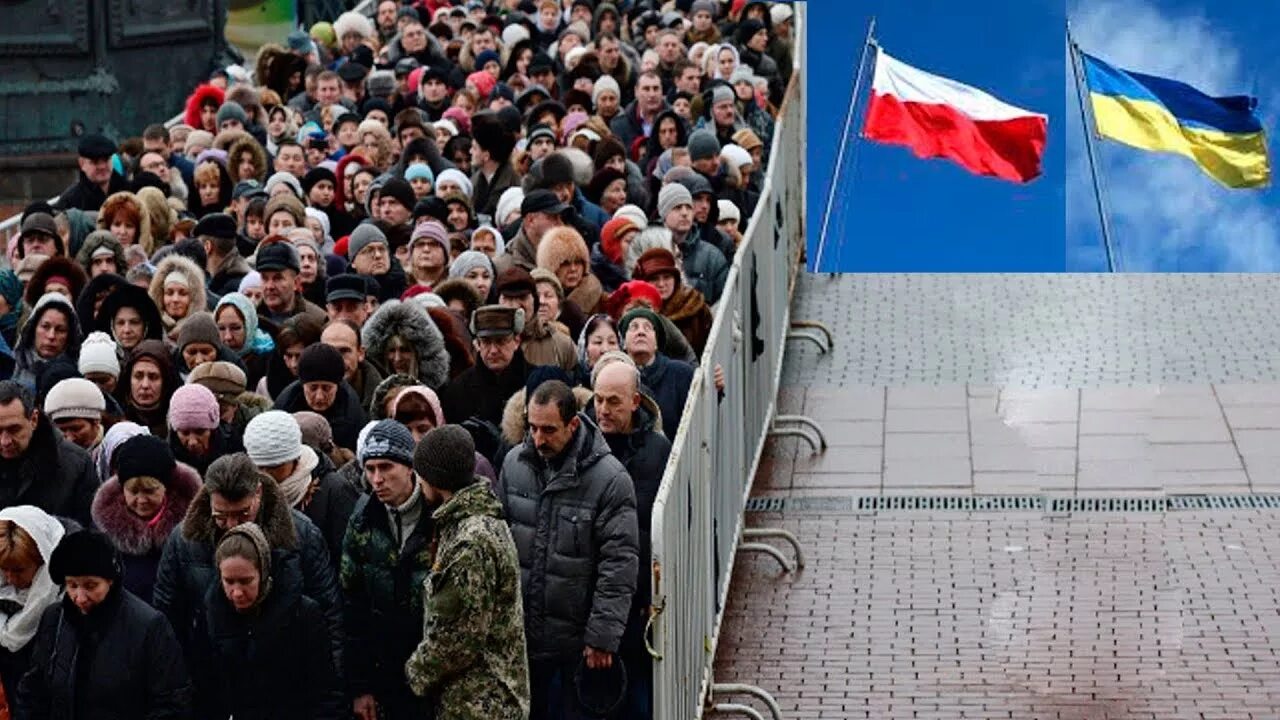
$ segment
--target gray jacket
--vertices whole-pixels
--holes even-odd
[[[614,457],[597,426],[580,413],[580,424],[559,470],[550,469],[529,439],[506,455],[500,475],[498,493],[519,554],[527,642],[530,660],[580,656],[584,645],[617,652],[627,622],[638,573],[638,532],[635,491],[624,466]]]

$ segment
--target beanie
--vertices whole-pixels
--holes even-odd
[[[408,428],[395,420],[385,419],[374,425],[367,434],[358,460],[363,467],[369,460],[386,459],[410,467],[414,467],[414,439]]]
[[[195,343],[206,343],[217,349],[220,343],[220,338],[216,324],[212,314],[206,311],[202,311],[193,314],[182,322],[179,328],[177,346],[180,352],[189,345]]]
[[[640,230],[631,218],[619,216],[615,216],[605,223],[601,231],[601,237],[600,248],[603,254],[614,264],[620,264],[622,260],[622,254],[621,235],[628,230]]]
[[[409,247],[411,252],[420,241],[434,243],[442,249],[446,264],[449,260],[450,250],[447,232],[444,225],[432,219],[426,219],[418,223],[414,228],[410,238]]]
[[[79,418],[100,421],[106,408],[105,401],[102,391],[97,385],[85,379],[72,377],[60,381],[51,388],[44,400],[44,413],[53,421],[64,419]]]
[[[735,144],[727,144],[721,149],[720,154],[721,159],[728,165],[739,170],[742,166],[751,164],[755,161],[747,150]]]
[[[218,427],[220,420],[220,412],[217,399],[209,388],[198,384],[187,384],[177,389],[171,397],[168,416],[169,426],[176,431],[213,430]]]
[[[416,198],[410,184],[404,179],[393,177],[382,184],[381,197],[390,197],[394,199],[406,208],[411,210],[414,206],[416,202]]]
[[[692,196],[688,189],[679,183],[670,183],[662,187],[659,193],[658,205],[659,219],[664,220],[671,211],[682,205],[692,205]]]
[[[51,578],[57,585],[63,585],[67,576],[91,576],[98,577],[114,582],[120,579],[122,572],[121,564],[114,547],[106,536],[94,530],[81,530],[64,536],[50,556],[49,569]]]
[[[120,366],[116,351],[116,344],[108,334],[100,331],[96,331],[89,334],[82,343],[78,363],[78,370],[85,375],[96,372],[105,373],[117,378],[120,373]]]
[[[327,454],[335,448],[331,424],[325,417],[312,411],[296,411],[293,415],[300,429],[302,443],[323,454]]]
[[[302,435],[300,427],[296,419],[288,413],[280,410],[270,410],[253,417],[245,427],[244,444],[246,452],[252,462],[259,468],[266,468],[279,466],[299,458],[302,451]]]
[[[688,138],[687,147],[690,155],[690,159],[694,161],[713,158],[720,154],[720,144],[714,133],[705,129],[694,131]]]
[[[476,458],[474,441],[470,433],[458,425],[444,425],[427,432],[414,451],[413,466],[416,473],[430,486],[447,491],[456,491],[474,482]]]
[[[278,171],[269,177],[264,187],[266,193],[271,197],[275,187],[282,183],[288,185],[293,191],[296,198],[301,198],[303,194],[300,182],[292,173],[285,171]],[[268,215],[264,214],[264,220]]]
[[[116,450],[114,458],[117,470],[116,475],[122,483],[137,477],[152,477],[168,487],[176,466],[175,457],[167,442],[160,437],[147,434],[141,434],[128,438]]]
[[[216,115],[216,125],[220,128],[223,122],[229,120],[237,120],[243,125],[248,125],[248,117],[242,106],[238,103],[227,99],[219,108]]]
[[[384,233],[377,227],[370,223],[362,223],[355,228],[349,236],[347,258],[352,261],[366,246],[375,243],[381,243],[389,247],[388,241]]]
[[[635,307],[625,313],[619,321],[619,333],[624,349],[627,329],[630,323],[637,318],[648,320],[654,329],[656,347],[660,349],[665,345],[665,326],[656,312],[646,307]]]
[[[298,376],[301,383],[316,382],[329,382],[337,384],[343,381],[345,374],[345,367],[343,359],[339,351],[331,346],[322,343],[318,343],[305,348],[298,363]]]
[[[620,87],[616,79],[609,75],[603,75],[595,81],[592,91],[592,103],[598,105],[600,96],[606,92],[612,92],[616,98],[620,98],[621,94]]]
[[[434,176],[429,165],[422,163],[411,163],[405,172],[405,179],[410,181],[416,179],[424,179],[430,182],[434,182]]]
[[[724,102],[733,102],[735,99],[734,91],[727,85],[719,85],[711,90],[712,101],[712,105],[718,104]]]
[[[467,250],[460,254],[449,266],[449,278],[465,278],[470,271],[477,268],[487,269],[492,279],[495,274],[492,262],[487,255],[479,251]]]

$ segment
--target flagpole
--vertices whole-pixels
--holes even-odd
[[[855,107],[860,94],[869,47],[878,47],[874,35],[876,17],[871,16],[854,80],[849,104],[842,131],[835,170],[832,177],[828,194],[814,267],[814,272],[820,272],[821,263],[825,249],[831,216],[845,154],[850,128],[853,122]]]
[[[1110,225],[1101,188],[1096,151],[1093,141],[1096,122],[1090,122],[1092,116],[1084,97],[1084,83],[1079,49],[1072,36],[1069,19],[1066,24],[1066,35],[1083,129],[1096,203],[1103,240],[1108,272],[1116,272],[1117,268],[1110,230]]]

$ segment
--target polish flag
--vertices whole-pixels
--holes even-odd
[[[1047,136],[1047,116],[1012,106],[978,89],[905,65],[878,48],[870,101],[862,134],[870,140],[907,146],[920,158],[949,158],[973,173],[1021,183],[1028,182],[1041,174],[1041,160]]]

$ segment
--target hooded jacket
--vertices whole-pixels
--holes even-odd
[[[638,535],[635,494],[625,468],[613,455],[595,423],[579,414],[579,425],[565,451],[549,465],[529,439],[506,455],[500,475],[498,492],[519,554],[526,637],[530,661],[575,659],[581,656],[584,645],[616,653],[629,617],[638,568]]]
[[[437,546],[433,571],[425,580],[424,638],[405,665],[406,676],[414,694],[438,697],[437,716],[473,720],[523,720],[529,712],[529,686],[518,556],[500,504],[485,481],[479,480],[458,491],[434,512]]]
[[[113,319],[120,309],[127,307],[135,310],[141,316],[144,326],[144,339],[161,340],[164,332],[163,323],[159,311],[144,289],[125,281],[117,275],[103,275],[90,281],[80,301],[80,315],[82,319],[93,308],[93,298],[96,294],[100,281],[102,286],[115,285],[104,300],[94,320],[94,329],[106,333],[115,340],[113,328]]]
[[[150,213],[135,193],[127,191],[119,191],[111,194],[103,203],[97,217],[97,228],[101,230],[109,230],[114,215],[124,206],[130,204],[135,205],[139,215],[139,223],[136,229],[135,242],[145,250],[148,256],[152,255],[156,249],[156,245],[152,232]]]
[[[530,366],[557,366],[572,374],[577,365],[576,345],[566,332],[556,328],[535,315],[532,319],[527,319],[521,338],[521,351]]]
[[[169,535],[163,549],[154,587],[153,603],[169,620],[183,646],[190,649],[197,616],[205,610],[206,590],[217,582],[218,572],[214,562],[215,545],[222,535],[212,516],[211,497],[207,487],[203,485],[192,502],[182,523]],[[315,525],[300,512],[289,509],[274,482],[262,482],[261,501],[257,521],[270,545],[274,584],[280,587],[300,588],[302,593],[316,601],[324,614],[331,638],[337,638],[341,626],[340,603],[336,580],[323,537]],[[340,645],[336,642],[330,642],[333,657],[340,658]]]
[[[180,647],[165,617],[116,582],[103,601],[85,616],[67,597],[45,611],[32,655],[31,670],[22,680],[16,698],[17,718],[146,718],[151,720],[188,718],[191,712],[191,685]]]
[[[112,251],[118,271],[123,272],[127,271],[127,263],[124,256],[123,248],[115,237],[108,232],[90,233],[81,246],[75,257],[76,261],[86,273],[90,272],[94,253],[101,247],[106,247]]]
[[[32,391],[33,395],[37,394],[37,380],[43,368],[60,358],[65,358],[75,363],[78,357],[82,334],[78,317],[70,300],[58,293],[48,293],[41,297],[32,310],[30,316],[20,331],[17,345],[14,349],[15,369],[11,379],[20,383]],[[51,310],[59,310],[66,316],[68,327],[67,341],[63,351],[53,358],[41,358],[37,353],[35,341],[35,333],[43,315]]]
[[[119,553],[123,570],[122,585],[147,603],[152,603],[154,582],[164,544],[173,530],[181,523],[190,504],[202,486],[201,478],[194,468],[179,462],[167,482],[164,503],[155,517],[149,520],[140,518],[126,507],[122,480],[113,476],[97,490],[92,507],[92,516],[95,526],[105,534]]]
[[[83,290],[88,281],[86,273],[75,260],[62,256],[55,256],[44,260],[31,276],[24,291],[21,304],[24,308],[34,308],[46,291],[46,287],[52,278],[61,277],[72,293],[67,298],[72,302]]]
[[[19,681],[29,666],[34,639],[44,611],[58,602],[62,588],[54,583],[49,573],[49,563],[53,551],[65,533],[64,526],[54,517],[29,504],[0,509],[0,521],[12,521],[33,539],[39,552],[42,563],[33,576],[31,584],[27,589],[19,589],[0,579],[0,675],[7,698],[16,698]]]
[[[215,86],[207,84],[198,85],[186,101],[184,111],[184,123],[194,129],[205,129],[201,121],[201,107],[206,100],[211,100],[216,106],[221,107],[225,97],[224,91]]]
[[[162,438],[168,438],[168,412],[170,398],[181,384],[169,352],[161,341],[148,339],[137,344],[122,368],[116,391],[117,399],[125,410],[126,419],[147,427],[152,434]],[[150,360],[159,367],[162,380],[162,388],[159,401],[156,406],[149,408],[138,407],[131,399],[131,385],[133,367],[142,359]]]
[[[342,380],[333,403],[325,412],[319,413],[327,419],[332,429],[335,445],[351,450],[355,450],[359,431],[366,422],[365,412],[359,398],[349,384]],[[286,387],[275,400],[273,408],[290,413],[312,409],[307,403],[303,390],[303,383],[299,380],[295,380]]]
[[[242,153],[247,151],[251,154],[254,168],[254,176],[250,178],[239,178],[239,180],[253,179],[259,182],[265,182],[270,165],[265,150],[258,141],[247,133],[233,142],[228,149],[228,170],[233,173],[237,171],[240,157]]]
[[[390,369],[386,355],[391,338],[397,335],[414,348],[417,356],[417,376],[422,383],[433,389],[440,389],[449,379],[450,358],[442,334],[426,312],[416,304],[392,300],[382,304],[366,322],[362,329],[362,343],[366,349],[366,355],[374,364]]]
[[[683,274],[692,288],[702,293],[706,302],[713,305],[718,301],[726,283],[730,266],[721,250],[703,240],[697,232],[691,231],[678,244],[682,259]]]
[[[191,296],[189,308],[186,317],[206,309],[208,301],[203,270],[193,261],[183,256],[170,254],[160,262],[149,286],[148,294],[157,309],[159,309],[166,333],[172,332],[184,318],[172,318],[164,310],[164,288],[166,279],[172,272],[178,272],[186,277]]]

